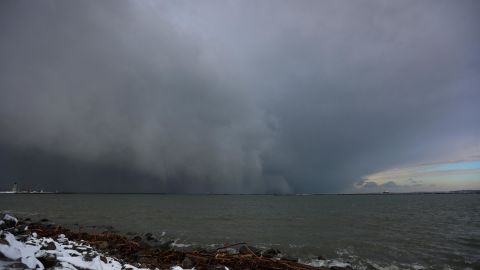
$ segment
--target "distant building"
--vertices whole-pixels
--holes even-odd
[[[0,191],[1,194],[45,194],[58,193],[56,192],[44,191],[42,188],[40,191],[32,190],[29,187],[28,190],[20,190],[17,184],[17,182],[15,182],[10,190],[4,191]]]

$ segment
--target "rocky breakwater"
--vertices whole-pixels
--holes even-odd
[[[0,269],[96,269],[108,270],[173,269],[177,270],[186,269],[281,269],[301,270],[352,269],[347,265],[329,265],[327,260],[323,266],[318,267],[300,263],[295,259],[281,256],[281,252],[275,249],[259,250],[244,243],[240,243],[209,250],[198,250],[184,251],[174,250],[172,241],[154,245],[148,242],[156,242],[152,235],[148,234],[143,237],[138,236],[133,239],[112,232],[96,233],[90,233],[71,230],[51,223],[39,222],[18,219],[6,213],[0,221]]]

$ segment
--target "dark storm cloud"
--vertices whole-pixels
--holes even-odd
[[[119,191],[235,192],[336,192],[350,189],[363,176],[395,165],[470,153],[478,155],[480,130],[479,55],[480,40],[476,30],[480,10],[477,1],[407,1],[387,3],[381,1],[351,2],[325,1],[267,2],[224,1],[204,3],[175,1],[112,2],[62,1],[13,2],[3,1],[0,13],[0,97],[1,159],[6,164],[1,177],[33,178],[36,171],[43,171],[33,184],[56,186],[71,190],[107,190],[112,186]],[[23,169],[24,163],[31,164],[32,171]]]
[[[1,77],[1,142],[12,147],[32,147],[51,154],[103,166],[115,166],[153,176],[158,180],[148,191],[218,191],[234,192],[263,191],[269,188],[260,178],[262,171],[260,154],[269,147],[272,131],[267,127],[264,113],[248,101],[249,96],[227,90],[200,58],[201,51],[191,38],[179,35],[168,23],[147,8],[133,3],[101,2],[63,2],[3,3],[2,14]],[[90,189],[103,189],[104,183],[113,184],[106,179],[99,179],[98,186]],[[140,179],[131,179],[132,190],[136,190]],[[82,183],[71,181],[72,189],[78,189]],[[54,164],[48,164],[50,171],[59,169]]]

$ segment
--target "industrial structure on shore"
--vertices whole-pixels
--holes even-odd
[[[55,192],[44,191],[42,188],[40,191],[34,190],[29,190],[31,189],[25,190],[20,190],[16,182],[15,181],[11,190],[4,191],[0,191],[0,193],[7,194],[35,194],[53,193]]]

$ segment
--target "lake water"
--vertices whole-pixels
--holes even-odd
[[[44,194],[40,195],[26,194],[0,194],[0,209],[22,217],[29,217],[33,219],[47,218],[58,223],[74,227],[76,223],[85,226],[112,226],[120,232],[152,233],[162,240],[177,239],[176,245],[210,246],[243,241],[261,248],[274,247],[290,255],[306,260],[319,256],[351,263],[355,269],[432,269],[480,269],[480,195],[467,194],[403,195],[322,195],[300,196],[240,195],[122,195],[84,194]]]

